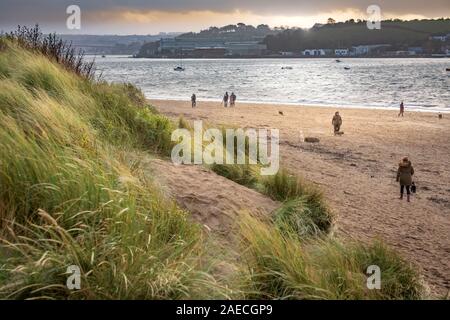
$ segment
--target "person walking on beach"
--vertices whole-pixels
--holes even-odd
[[[196,106],[196,95],[194,94],[192,94],[191,98],[192,108],[195,108]]]
[[[400,111],[398,117],[402,116],[403,118],[404,116],[404,112],[405,108],[404,106],[404,102],[402,101],[400,105]]]
[[[228,106],[228,102],[229,98],[228,92],[226,92],[223,99],[223,103],[225,108],[229,107]]]
[[[235,107],[236,97],[236,95],[234,93],[233,91],[230,97],[230,107]]]
[[[397,173],[397,180],[400,184],[400,200],[404,199],[403,198],[405,188],[406,189],[407,197],[407,201],[410,202],[411,188],[413,184],[413,180],[412,178],[414,174],[414,169],[412,165],[411,161],[409,161],[408,157],[406,157],[402,159],[403,160],[399,163],[399,167]]]
[[[341,128],[343,122],[341,117],[339,113],[340,112],[336,112],[332,120],[332,124],[334,127],[334,134],[336,135],[340,132],[340,128]]]

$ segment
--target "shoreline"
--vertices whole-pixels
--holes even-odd
[[[222,57],[210,58],[194,57],[182,58],[188,60],[235,60],[242,59],[240,60],[265,59],[287,59],[285,60],[294,59],[337,59],[341,60],[346,59],[443,59],[450,58],[450,56],[413,56],[407,55],[403,56],[399,56],[361,56],[357,57],[341,56],[272,56],[250,57]],[[168,60],[179,60],[179,57],[139,57],[129,56],[129,58],[136,59],[150,59],[161,60],[159,59]],[[126,56],[123,54],[119,54],[117,55],[106,55],[109,56]]]
[[[282,107],[310,108],[333,109],[358,110],[373,110],[399,112],[399,107],[371,106],[338,105],[324,104],[293,103],[284,102],[268,101],[237,100],[236,105],[237,109],[241,105],[251,105],[274,106],[274,105]],[[427,108],[428,107],[411,106],[405,105],[405,113],[428,113],[426,114],[435,113],[450,114],[450,107],[448,108],[433,107]],[[177,103],[181,102],[186,103],[190,103],[190,100],[186,99],[182,99],[159,97],[151,97],[153,98],[146,97],[147,101],[168,102],[173,102]],[[218,105],[223,102],[218,99],[204,99],[198,100],[197,98],[197,104],[206,103],[217,103]]]

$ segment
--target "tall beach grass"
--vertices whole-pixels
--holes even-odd
[[[379,241],[368,245],[357,243],[344,243],[332,238],[311,237],[306,239],[300,239],[295,232],[283,230],[271,227],[265,222],[247,216],[241,221],[242,244],[242,257],[247,268],[248,279],[247,298],[256,299],[336,299],[340,300],[349,299],[384,299],[422,299],[424,290],[420,276],[411,265]],[[380,267],[381,273],[381,290],[369,289],[367,282],[369,276],[368,267],[373,265]]]
[[[180,209],[160,192],[143,172],[138,160],[149,151],[163,155],[170,150],[171,122],[148,107],[141,93],[130,85],[113,85],[102,82],[94,82],[74,74],[38,53],[28,51],[9,40],[1,39],[0,66],[2,73],[0,80],[0,160],[0,298],[99,299],[171,299],[228,297],[228,291],[217,282],[209,271],[210,265],[205,256],[205,240],[200,227],[188,219],[188,213]],[[78,265],[82,271],[82,290],[70,291],[66,286],[66,268],[71,265]]]

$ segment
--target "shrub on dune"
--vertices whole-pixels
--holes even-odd
[[[320,220],[323,216],[314,216],[314,214],[318,212],[309,207],[305,198],[295,198],[297,199],[290,200],[284,203],[274,214],[274,223],[284,232],[293,232],[302,238],[310,236],[320,236],[323,230],[320,229],[319,225],[323,225]]]
[[[250,188],[254,188],[258,180],[256,174],[255,169],[250,165],[233,165],[219,164],[215,164],[210,167],[215,173],[239,184]]]
[[[275,175],[266,177],[262,179],[262,184],[263,192],[275,200],[284,202],[283,207],[275,213],[275,220],[283,225],[290,224],[293,229],[298,231],[304,236],[307,229],[314,234],[318,231],[326,233],[331,232],[334,217],[324,200],[322,193],[317,187],[297,176],[290,174],[285,170],[281,170]]]
[[[188,121],[185,121],[187,120],[183,117],[180,117],[178,121],[178,128],[183,129],[187,129],[191,131],[192,131],[192,127]]]
[[[242,256],[249,278],[246,291],[249,298],[260,299],[406,299],[422,299],[424,291],[421,280],[415,270],[399,256],[381,243],[376,243],[371,245],[353,244],[344,244],[334,239],[328,238],[309,238],[305,240],[299,239],[297,234],[280,230],[256,219],[246,216],[241,223],[242,241]],[[381,270],[381,290],[370,290],[367,285],[367,268],[372,265],[378,265]]]

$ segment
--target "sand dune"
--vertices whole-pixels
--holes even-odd
[[[189,102],[171,101],[151,101],[159,110],[170,117],[177,118],[182,115],[187,119],[203,120],[210,123],[256,128],[280,128],[280,143],[281,161],[284,166],[299,173],[323,187],[328,200],[338,215],[337,226],[339,235],[365,241],[380,237],[420,267],[433,292],[444,294],[450,289],[450,168],[449,164],[450,148],[450,114],[440,121],[435,113],[406,113],[406,117],[398,119],[395,111],[355,109],[340,109],[344,122],[343,129],[345,135],[336,138],[332,133],[331,118],[337,109],[270,105],[240,104],[234,109],[224,109],[216,102],[200,102],[197,109],[191,109]],[[418,192],[409,204],[398,199],[399,188],[394,179],[399,159],[405,155],[409,156],[415,167]],[[220,189],[212,190],[208,186],[209,177],[205,175],[202,180],[198,178],[195,188],[202,188],[215,202],[192,205],[189,209],[195,211],[209,210],[218,212],[222,211],[220,197],[230,191]],[[321,138],[320,144],[309,144],[301,142],[302,135]],[[275,206],[267,202],[267,209]],[[179,197],[189,196],[180,193]],[[240,194],[243,198],[249,195]],[[285,116],[279,115],[280,110]]]
[[[238,216],[241,211],[246,211],[255,215],[268,215],[273,211],[280,206],[280,204],[257,192],[235,183],[227,179],[217,175],[213,172],[201,166],[187,165],[177,166],[168,161],[158,160],[155,159],[150,162],[150,167],[154,169],[154,173],[158,176],[162,188],[167,188],[169,192],[177,201],[180,205],[192,213],[193,218],[200,223],[207,229],[219,234],[230,240],[235,240],[233,229],[238,221]]]

